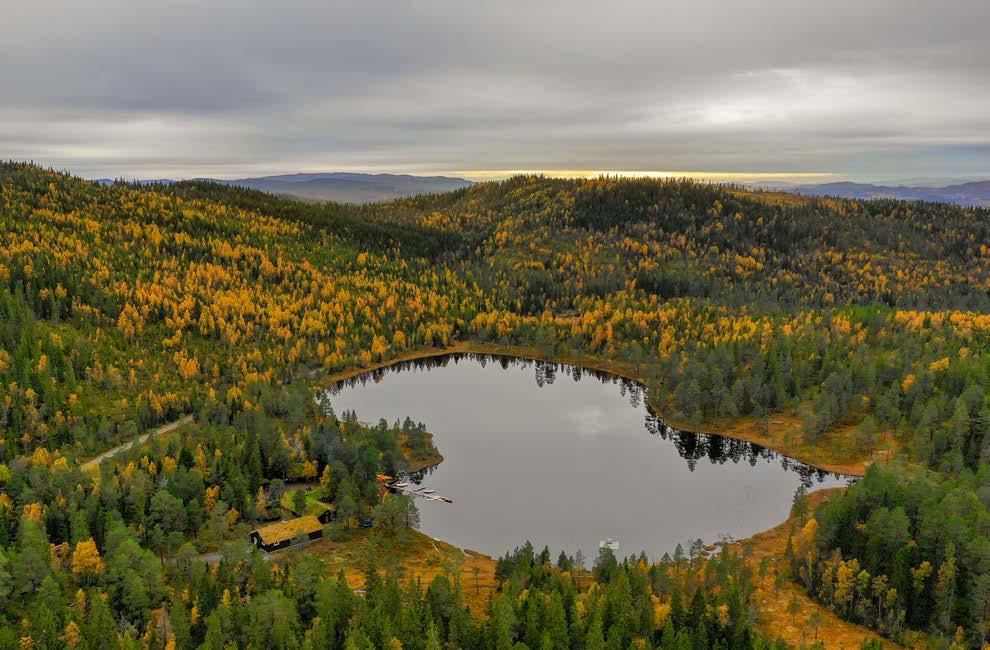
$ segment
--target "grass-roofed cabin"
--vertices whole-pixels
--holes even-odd
[[[274,523],[257,529],[251,532],[249,538],[254,545],[267,552],[271,552],[288,547],[299,541],[319,539],[323,536],[323,524],[317,516],[308,515],[285,521]]]

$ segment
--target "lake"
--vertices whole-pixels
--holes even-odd
[[[613,537],[619,544],[618,557],[645,551],[653,560],[699,537],[708,544],[727,537],[743,538],[778,524],[787,517],[794,492],[802,482],[811,490],[847,484],[847,479],[818,470],[754,444],[725,437],[683,432],[670,428],[645,406],[642,387],[630,380],[571,366],[506,357],[456,354],[396,364],[335,385],[330,391],[330,403],[338,415],[351,410],[364,422],[410,418],[425,423],[445,461],[422,476],[422,485],[453,499],[453,504],[417,499],[422,531],[452,544],[498,556],[529,540],[539,549],[548,544],[555,556],[562,548],[572,555],[580,548],[587,559],[596,557],[600,540]]]

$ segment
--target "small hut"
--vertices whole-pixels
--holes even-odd
[[[336,512],[334,507],[331,505],[316,517],[321,523],[326,524],[336,519]]]
[[[251,532],[249,538],[252,544],[267,552],[283,549],[293,544],[300,538],[311,540],[318,539],[323,536],[323,525],[318,517],[309,515],[271,524],[260,528]]]

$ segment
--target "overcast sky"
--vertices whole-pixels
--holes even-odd
[[[382,171],[485,176],[511,170],[622,170],[833,174],[822,178],[884,179],[990,177],[990,0],[735,0],[514,2],[509,0],[260,2],[253,0],[188,2],[0,0],[0,158],[31,159],[91,177],[231,177],[295,171]]]

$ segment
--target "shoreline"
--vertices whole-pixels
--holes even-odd
[[[566,364],[632,381],[645,388],[644,378],[638,375],[632,364],[607,360],[588,355],[575,356],[555,355],[548,359],[534,348],[464,340],[446,347],[414,350],[363,368],[354,367],[314,378],[316,388],[329,386],[403,363],[460,354],[478,354]],[[869,629],[843,620],[809,596],[800,584],[788,578],[782,595],[761,585],[755,596],[774,616],[759,616],[757,626],[768,634],[779,635],[796,644],[804,637],[801,622],[787,612],[791,598],[800,604],[802,615],[817,612],[839,633],[843,640],[856,644],[868,639],[880,639],[887,647],[900,647]],[[870,459],[844,462],[815,462],[815,454],[803,453],[792,446],[776,444],[755,430],[760,421],[750,418],[754,430],[749,432],[741,428],[748,418],[738,418],[726,432],[715,433],[702,429],[692,430],[664,417],[657,405],[644,394],[645,404],[668,425],[686,432],[704,435],[717,435],[760,445],[780,455],[820,470],[852,477],[862,476]],[[739,549],[748,548],[754,550],[757,556],[771,559],[775,568],[782,556],[785,543],[780,537],[794,525],[794,516],[787,516],[780,523],[741,539],[733,540],[729,545]],[[445,541],[417,531],[431,546],[434,554],[441,555],[440,549],[457,549],[468,563],[475,563],[486,574],[486,595],[493,592],[495,562],[491,556],[471,549],[460,549]],[[846,487],[832,487],[809,491],[810,502],[816,505],[844,491]],[[471,603],[472,615],[482,616],[485,609],[480,601]],[[352,568],[347,579],[356,586],[363,581]],[[829,649],[841,647],[823,639]],[[717,426],[709,421],[704,428]]]
[[[430,432],[426,432],[426,436],[430,446],[435,452],[425,457],[414,460],[410,460],[410,466],[404,470],[409,474],[423,472],[439,465],[446,459],[437,449],[433,443],[434,435]],[[400,439],[400,446],[404,447],[405,441]]]
[[[757,430],[748,430],[742,427],[759,427],[759,421],[752,418],[736,418],[730,428],[718,430],[712,422],[695,429],[685,425],[675,418],[668,418],[654,401],[645,394],[645,381],[627,362],[613,361],[590,355],[575,357],[558,354],[548,358],[532,347],[464,340],[442,348],[431,348],[409,351],[387,360],[374,363],[366,367],[354,367],[317,377],[314,384],[323,388],[403,363],[458,354],[476,354],[511,357],[536,361],[545,361],[575,366],[586,370],[602,372],[620,378],[635,382],[643,388],[645,403],[665,424],[682,432],[700,435],[720,436],[759,445],[783,456],[818,470],[850,477],[862,477],[874,458],[861,458],[838,461],[823,461],[812,454],[766,435]]]

